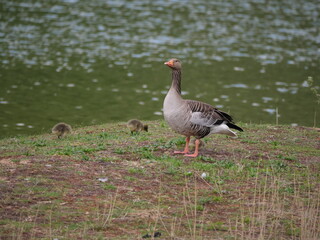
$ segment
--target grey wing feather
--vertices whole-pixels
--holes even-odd
[[[201,126],[210,127],[214,125],[219,119],[213,117],[214,114],[210,113],[197,112],[193,112],[191,115],[190,121],[194,124],[201,125]]]
[[[187,100],[188,105],[190,109],[192,112],[190,120],[192,123],[197,124],[208,127],[212,126],[215,124],[220,124],[225,121],[228,122],[232,122],[232,117],[227,114],[208,104],[202,102],[190,100]]]

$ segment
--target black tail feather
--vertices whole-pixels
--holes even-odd
[[[238,126],[234,124],[229,122],[228,124],[227,122],[227,126],[231,128],[235,129],[239,131],[243,131],[243,129]]]

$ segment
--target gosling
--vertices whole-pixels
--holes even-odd
[[[52,133],[58,136],[59,140],[60,139],[66,135],[67,134],[71,132],[72,130],[71,126],[65,123],[59,123],[55,125],[52,129]]]
[[[144,125],[141,121],[134,119],[128,121],[127,126],[131,132],[132,136],[135,132],[137,135],[140,131],[144,131],[148,132],[148,125]]]

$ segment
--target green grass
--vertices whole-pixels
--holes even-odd
[[[320,208],[319,184],[320,180],[320,161],[319,130],[310,128],[300,127],[247,124],[238,124],[246,129],[236,140],[216,134],[207,138],[198,158],[190,158],[173,154],[173,150],[184,149],[184,138],[172,132],[163,121],[147,122],[150,127],[149,133],[142,132],[138,135],[131,135],[123,123],[101,125],[75,129],[73,133],[60,140],[49,134],[34,136],[9,138],[0,140],[0,239],[138,239],[148,233],[161,232],[163,239],[320,239],[318,212]],[[107,182],[100,182],[98,178],[107,178]]]

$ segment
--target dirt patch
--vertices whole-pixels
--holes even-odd
[[[17,164],[13,162],[11,158],[4,158],[0,160],[0,164],[6,167],[15,168]]]

